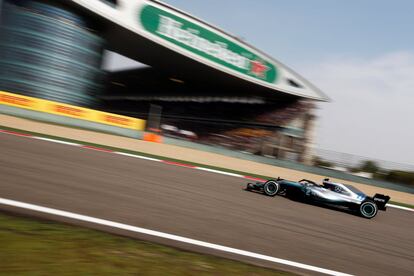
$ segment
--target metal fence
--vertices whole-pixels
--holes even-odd
[[[372,161],[376,163],[380,168],[388,170],[392,170],[413,171],[414,173],[414,164],[407,164],[389,161],[351,154],[329,150],[317,148],[315,150],[315,155],[323,160],[331,163],[336,166],[346,168],[354,168],[359,166],[365,161]]]

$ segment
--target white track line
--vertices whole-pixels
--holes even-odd
[[[385,206],[390,207],[400,209],[409,211],[414,212],[414,209],[402,206],[392,204],[388,204]]]
[[[60,210],[40,206],[17,201],[1,198],[0,199],[0,204],[11,206],[54,215],[95,224],[107,226],[132,232],[139,233],[171,240],[207,248],[213,249],[238,255],[244,256],[276,263],[325,274],[346,276],[351,274],[342,273],[337,271],[322,268],[297,262],[287,260],[238,249],[188,238],[171,234],[161,232],[134,226],[97,218]]]
[[[239,174],[233,173],[217,170],[201,167],[197,167],[194,169],[205,171],[214,173],[219,174],[230,176],[237,177],[241,178],[244,177],[243,175]]]
[[[42,137],[32,136],[30,137],[36,139],[41,140],[48,141],[50,142],[62,144],[74,146],[81,146],[81,144],[75,143],[59,140]]]
[[[1,133],[12,135],[23,137],[32,138],[40,140],[62,144],[74,146],[78,146],[83,147],[84,145],[76,143],[69,142],[61,140],[46,138],[38,136],[25,135],[23,136],[18,133],[14,131],[7,131],[0,129]],[[249,177],[244,175],[233,173],[201,167],[192,167],[192,169],[195,169],[214,173],[219,174],[231,176],[240,178],[244,178],[254,180]],[[148,157],[136,154],[125,153],[123,152],[108,151],[108,153],[112,153],[120,155],[152,161],[159,162],[163,162],[164,160],[153,158]],[[414,212],[414,209],[397,205],[392,204],[388,204],[385,206],[389,207],[409,211]],[[170,163],[166,163],[170,165],[175,165]]]
[[[122,152],[112,152],[115,154],[131,157],[136,158],[152,161],[159,162],[163,161],[162,160],[139,155],[126,153]]]

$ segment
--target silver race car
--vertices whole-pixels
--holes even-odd
[[[269,196],[282,195],[286,196],[290,198],[307,202],[332,206],[343,209],[347,209],[357,213],[363,217],[370,219],[376,216],[378,210],[386,211],[386,203],[390,200],[390,197],[382,194],[376,194],[372,197],[370,197],[351,185],[333,182],[325,178],[321,185],[312,181],[304,179],[297,182],[279,178],[266,181],[267,182],[248,183],[246,189],[246,190],[251,191],[261,192]]]

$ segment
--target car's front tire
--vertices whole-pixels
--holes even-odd
[[[263,191],[266,195],[271,196],[276,196],[280,189],[280,184],[273,180],[270,180],[266,182],[263,187]]]
[[[369,219],[375,217],[378,212],[378,207],[374,201],[370,200],[367,200],[363,202],[362,203],[359,207],[359,212],[362,217]]]

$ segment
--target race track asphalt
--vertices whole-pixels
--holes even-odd
[[[370,221],[345,212],[300,203],[281,197],[272,198],[243,190],[247,181],[243,179],[112,154],[4,134],[0,134],[0,197],[101,218],[240,249],[356,275],[414,275],[414,213],[390,208],[385,212],[381,212]],[[289,267],[178,243],[138,234],[133,234],[75,222],[78,224],[200,252],[228,257],[266,266],[307,274],[307,272]],[[67,219],[56,218],[50,215],[41,216],[74,223]],[[14,211],[23,212],[1,206],[0,208]],[[29,210],[24,213],[32,214]]]

